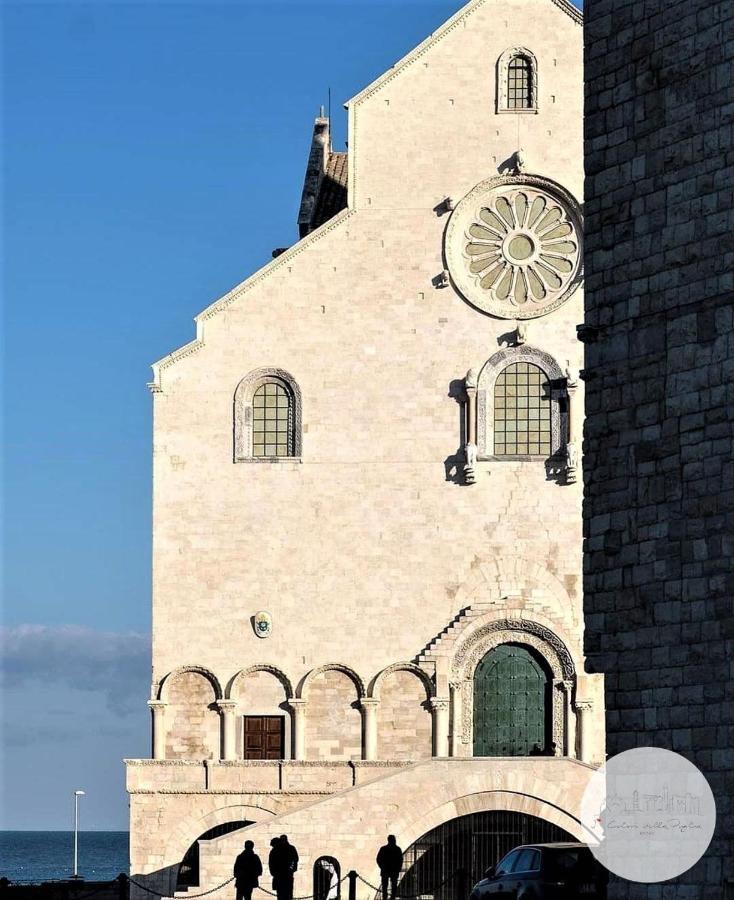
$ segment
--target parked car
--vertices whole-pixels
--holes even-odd
[[[588,847],[581,843],[568,843],[527,844],[515,848],[505,855],[496,866],[492,866],[485,873],[485,878],[476,884],[472,890],[469,900],[560,900],[606,900],[607,871],[596,860]]]

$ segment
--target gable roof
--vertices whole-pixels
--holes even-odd
[[[311,225],[312,230],[319,227],[347,206],[348,153],[340,151],[330,151],[325,170],[319,188]]]
[[[464,20],[487,2],[487,0],[470,0],[467,4],[460,9],[434,32],[385,72],[345,103],[346,108],[360,103],[398,75],[401,71],[410,66]],[[583,25],[583,13],[568,0],[540,0],[540,2],[552,3],[571,18],[578,25]]]

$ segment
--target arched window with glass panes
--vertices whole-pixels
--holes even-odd
[[[523,55],[519,54],[510,60],[508,67],[508,84],[507,88],[508,94],[508,109],[532,109],[533,105],[531,76],[532,68],[529,58]]]
[[[536,113],[538,109],[538,73],[536,56],[526,47],[513,47],[506,50],[500,57],[497,63],[497,113]]]
[[[500,350],[487,360],[478,375],[476,391],[477,421],[476,432],[477,454],[479,460],[526,459],[548,460],[563,454],[568,441],[568,402],[565,376],[555,359],[550,354],[526,344],[521,347]]]
[[[301,397],[299,388],[293,377],[281,369],[267,368],[254,371],[244,378],[237,387],[234,400],[234,461],[277,461],[301,457]]]
[[[495,382],[493,403],[494,417],[494,438],[493,455],[498,457],[513,456],[550,456],[552,451],[551,434],[552,412],[551,382],[545,372],[536,364],[529,362],[515,362],[500,371]]]

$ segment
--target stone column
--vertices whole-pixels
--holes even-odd
[[[575,705],[578,713],[579,751],[579,757],[582,762],[590,762],[590,743],[589,739],[591,732],[591,718],[592,702],[589,700],[577,700]]]
[[[152,700],[147,702],[152,714],[152,743],[153,759],[158,760],[164,760],[166,757],[166,736],[165,715],[166,703],[159,700]]]
[[[306,700],[301,698],[292,698],[287,702],[293,713],[293,751],[295,760],[303,760],[306,758],[305,747],[305,730]]]
[[[430,698],[430,704],[433,716],[433,757],[448,757],[448,734],[449,702],[448,698]]]
[[[473,368],[467,374],[465,378],[465,390],[467,395],[466,416],[466,443],[477,444],[477,376],[476,372]]]
[[[234,700],[220,700],[217,704],[221,717],[222,729],[221,733],[222,737],[221,756],[221,760],[234,760],[236,756],[235,736],[236,712],[237,702]]]
[[[576,758],[577,754],[576,747],[576,716],[573,707],[572,700],[573,682],[569,680],[563,682],[565,698],[565,755],[571,758]]]
[[[467,397],[466,410],[466,432],[464,448],[465,457],[464,470],[464,479],[466,484],[474,484],[476,480],[477,438],[477,373],[472,368],[465,377],[465,389]]]
[[[566,371],[566,384],[568,403],[568,422],[569,426],[568,441],[566,448],[566,481],[573,484],[577,479],[579,464],[579,452],[581,439],[580,418],[583,413],[577,397],[578,385],[578,373],[569,366]]]
[[[377,709],[379,701],[377,698],[363,698],[360,702],[362,712],[363,724],[363,759],[370,761],[377,759]]]
[[[461,682],[450,682],[451,710],[450,750],[452,758],[461,756],[460,747],[461,749],[462,723],[463,712],[462,703],[462,686]]]

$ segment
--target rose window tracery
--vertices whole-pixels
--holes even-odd
[[[469,301],[487,312],[507,318],[529,318],[547,313],[564,302],[578,283],[581,265],[581,237],[580,216],[570,195],[563,197],[549,186],[541,188],[542,179],[533,179],[536,184],[520,177],[508,176],[478,186],[458,204],[447,231],[447,257],[452,280]]]

